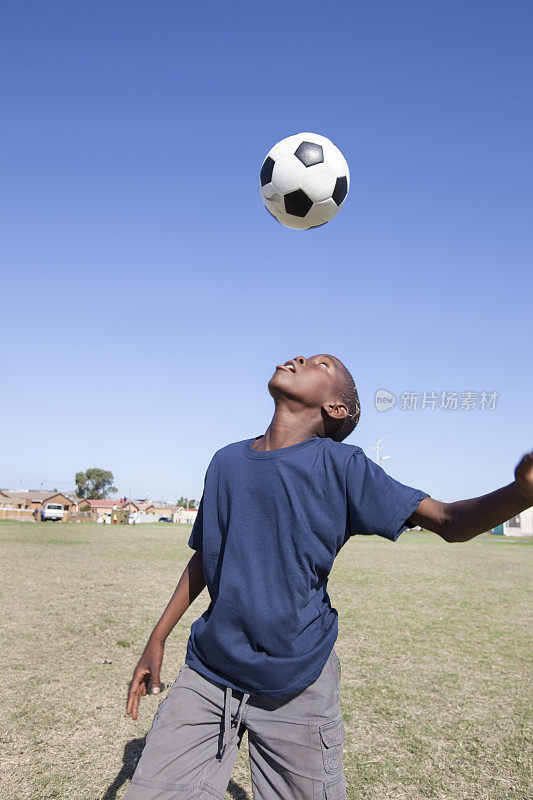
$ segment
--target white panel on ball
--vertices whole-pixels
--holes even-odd
[[[305,176],[306,168],[300,161],[291,154],[275,161],[272,178],[272,184],[276,192],[278,192],[283,195],[294,191],[301,188]]]
[[[319,163],[310,168],[304,169],[301,187],[311,200],[316,203],[331,198],[333,192],[335,187],[337,176],[333,171],[328,163]]]
[[[291,216],[284,213],[281,215],[277,215],[276,218],[286,227],[302,230],[306,230],[309,226],[309,225],[305,219]]]
[[[339,174],[345,175],[349,174],[348,166],[346,161],[340,150],[331,142],[328,142],[324,147],[325,159],[332,169]]]
[[[332,199],[328,199],[319,203],[315,203],[305,218],[306,222],[308,223],[308,227],[314,227],[324,224],[332,219],[336,214],[338,210],[338,207]]]
[[[294,135],[286,138],[277,143],[269,152],[269,156],[276,160],[288,155],[292,155],[298,146],[300,138],[299,135]]]

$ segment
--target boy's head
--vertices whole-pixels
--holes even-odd
[[[352,375],[339,359],[330,355],[322,354],[309,357],[298,356],[277,366],[275,371],[268,384],[268,388],[277,406],[281,403],[294,413],[299,415],[303,414],[317,431],[317,435],[330,438],[340,442],[352,432],[358,423],[360,415],[360,403],[356,387]]]

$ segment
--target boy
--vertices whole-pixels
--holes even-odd
[[[337,611],[331,606],[326,584],[336,555],[352,534],[379,534],[395,542],[405,529],[419,524],[450,542],[466,541],[533,506],[533,451],[523,457],[515,470],[514,482],[482,497],[451,503],[435,501],[428,493],[396,481],[364,454],[360,447],[341,443],[359,423],[360,404],[353,378],[340,360],[330,355],[299,356],[277,366],[267,386],[275,404],[275,413],[264,435],[230,444],[217,451],[208,466],[197,518],[188,543],[195,550],[164,613],[152,633],[130,683],[126,711],[136,720],[140,698],[149,691],[158,694],[165,639],[206,584],[211,600],[207,609],[192,625],[184,665],[157,711],[125,800],[192,800],[198,798],[223,800],[244,731],[248,731],[253,800],[340,800],[347,797],[342,764],[342,747],[345,735],[340,702],[341,667],[334,646],[338,631]]]

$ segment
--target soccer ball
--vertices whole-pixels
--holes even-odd
[[[318,134],[305,132],[287,137],[276,144],[267,155],[260,170],[260,192],[264,205],[277,221],[288,227],[303,230],[323,225],[333,218],[346,199],[350,181],[348,165],[339,149],[327,138]]]

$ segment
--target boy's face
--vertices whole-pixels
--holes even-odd
[[[324,354],[308,357],[298,356],[277,366],[268,384],[269,391],[274,399],[282,396],[299,402],[306,407],[320,409],[324,404],[339,401],[339,389],[344,385],[349,374],[340,360],[333,356]]]

